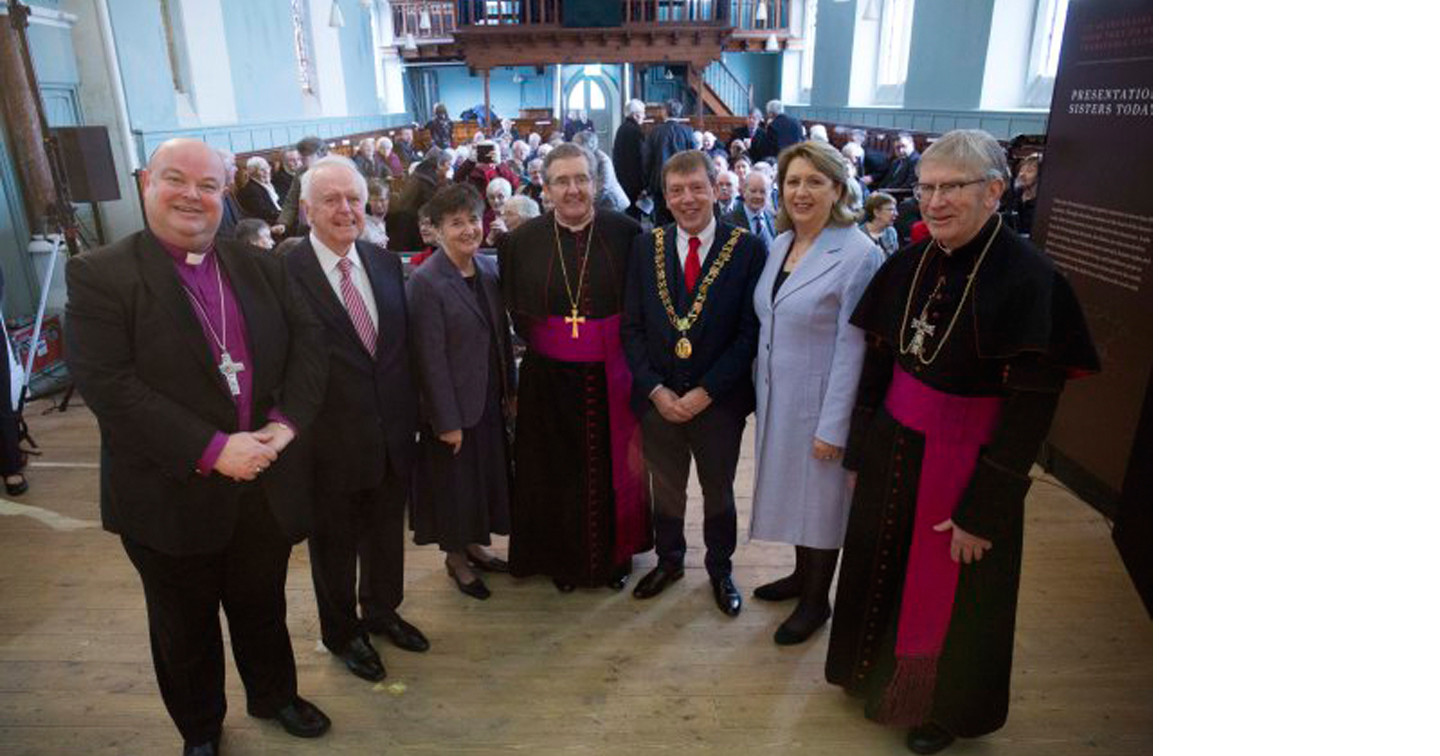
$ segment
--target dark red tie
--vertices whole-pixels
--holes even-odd
[[[688,254],[686,258],[684,270],[687,293],[693,292],[700,276],[700,260],[699,256],[700,238],[691,236],[688,240]]]

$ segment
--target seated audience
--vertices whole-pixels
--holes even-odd
[[[808,130],[808,140],[817,141],[829,144],[829,138],[827,129],[823,124],[815,123],[810,126]]]
[[[421,159],[413,142],[413,128],[401,128],[393,145],[396,153],[407,167]]]
[[[269,227],[264,220],[257,218],[245,218],[238,222],[235,227],[236,241],[246,244],[261,250],[271,250],[274,246],[274,241]]]
[[[513,191],[510,183],[505,178],[495,177],[486,187],[483,217],[482,215],[483,238],[488,239],[490,235],[490,230],[500,219],[499,210],[512,195]],[[482,246],[492,246],[487,244],[482,242]]]
[[[245,214],[252,218],[260,219],[270,226],[276,225],[280,212],[280,205],[281,198],[276,187],[272,184],[270,164],[263,157],[253,156],[246,161],[245,167],[248,180],[239,190],[237,196],[240,205]]]
[[[388,137],[381,136],[376,141],[376,158],[378,162],[382,163],[389,169],[390,177],[405,175],[405,167],[398,153],[394,151],[393,141]]]
[[[877,191],[866,199],[864,207],[865,220],[861,229],[878,245],[887,258],[899,249],[898,235],[894,227],[897,209],[896,199],[892,195]]]
[[[722,219],[727,215],[740,206],[741,202],[739,195],[739,180],[736,174],[727,170],[717,171],[716,184],[716,216]]]
[[[293,148],[288,148],[282,154],[282,159],[278,169],[273,172],[271,182],[277,196],[276,205],[283,206],[283,201],[288,195],[292,184],[303,169],[303,161],[299,151]]]
[[[921,156],[915,153],[913,137],[907,134],[902,134],[896,140],[893,150],[894,157],[876,187],[882,189],[902,190],[908,193],[912,190],[918,179],[917,167]]]
[[[389,206],[390,190],[387,182],[376,179],[371,179],[367,182],[368,190],[368,197],[365,218],[365,229],[362,233],[361,239],[377,246],[389,249],[389,240],[386,232],[385,221]]]
[[[538,203],[543,201],[543,193],[544,173],[543,168],[544,162],[542,158],[537,157],[529,161],[527,166],[528,176],[528,181],[521,189],[521,194]]]
[[[390,178],[390,167],[376,156],[377,141],[373,138],[368,137],[361,140],[357,150],[352,159],[356,167],[367,180],[372,178],[386,180]]]

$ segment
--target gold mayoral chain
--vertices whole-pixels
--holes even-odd
[[[900,343],[905,345],[900,352],[914,355],[921,364],[927,366],[934,362],[948,340],[957,322],[973,286],[979,270],[998,233],[1001,224],[997,222],[994,230],[971,270],[965,288],[945,331],[928,359],[924,355],[925,339],[935,333],[935,325],[927,322],[925,314],[936,297],[943,282],[943,275],[938,278],[936,285],[920,310],[912,320],[910,313],[915,290],[926,266],[931,251],[936,243],[933,238],[922,254],[922,258],[912,279],[900,327]],[[915,329],[907,345],[905,338],[907,324]]]
[[[587,320],[579,312],[579,307],[583,293],[584,281],[588,267],[588,262],[595,223],[592,219],[587,237],[585,250],[582,259],[578,280],[574,289],[571,288],[560,239],[558,219],[554,223],[554,230],[556,250],[562,269],[562,277],[564,281],[570,306],[571,314],[564,318],[565,323],[571,326],[571,339],[579,339],[579,326]]]
[[[698,321],[710,287],[730,259],[737,242],[745,232],[740,228],[736,227],[716,260],[698,286],[695,298],[688,314],[683,318],[678,317],[671,299],[665,272],[665,250],[663,229],[655,229],[655,265],[660,299],[671,323],[681,334],[675,346],[675,355],[681,359],[689,359],[693,352],[693,347],[687,336],[688,330]]]

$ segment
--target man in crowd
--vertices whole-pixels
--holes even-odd
[[[805,130],[798,120],[784,113],[784,107],[780,100],[770,100],[766,106],[767,121],[763,128],[753,141],[749,153],[752,161],[757,162],[768,158],[774,159],[786,148],[805,139]]]
[[[105,529],[117,533],[144,586],[153,661],[161,695],[189,754],[217,754],[226,707],[220,611],[223,607],[250,715],[278,721],[292,735],[315,738],[329,729],[329,718],[297,694],[295,662],[285,619],[285,578],[291,546],[305,536],[311,511],[304,442],[292,443],[308,429],[324,397],[326,367],[319,325],[291,288],[280,260],[216,238],[226,177],[222,156],[199,140],[177,139],[160,145],[140,179],[149,229],[68,261],[67,347],[75,384],[98,420],[101,434],[101,514]]]
[[[419,410],[407,344],[407,312],[400,258],[359,238],[365,228],[364,210],[368,192],[365,179],[348,158],[333,156],[318,160],[301,178],[301,201],[312,226],[309,235],[285,256],[288,272],[325,329],[329,369],[325,401],[313,426],[316,518],[309,549],[323,644],[356,676],[375,683],[387,673],[367,634],[381,634],[400,649],[422,653],[430,646],[422,633],[399,616],[397,609],[402,600],[405,503],[414,459]],[[357,617],[357,561],[361,616]]]
[[[234,154],[228,150],[217,147],[216,151],[220,156],[224,165],[226,181],[222,201],[222,214],[220,226],[216,233],[219,238],[232,240],[236,239],[236,226],[246,215],[237,197],[237,188],[235,184],[237,169]]]
[[[413,141],[413,128],[407,127],[401,129],[394,143],[394,151],[399,155],[401,159],[407,167],[411,164],[418,161],[421,157],[418,153]]]
[[[771,180],[765,172],[756,171],[747,175],[744,183],[743,204],[721,219],[727,223],[745,228],[760,238],[768,248],[775,235],[775,214],[770,208]]]
[[[286,195],[277,224],[284,227],[286,235],[291,237],[307,235],[309,231],[308,225],[300,206],[300,198],[301,178],[306,170],[317,161],[325,156],[328,151],[324,142],[317,136],[306,136],[297,143],[295,149],[301,158],[301,165],[294,181]]]
[[[678,100],[673,99],[666,102],[666,121],[653,127],[645,142],[645,171],[647,178],[647,188],[655,204],[654,217],[655,225],[664,225],[674,221],[666,206],[662,174],[663,168],[670,157],[680,152],[693,149],[695,136],[692,128],[681,120],[683,115],[683,104]]]
[[[279,169],[275,171],[271,178],[271,182],[276,194],[277,215],[278,213],[279,203],[287,197],[291,186],[299,172],[303,169],[303,161],[299,151],[293,148],[289,148],[284,151]]]
[[[686,544],[683,532],[689,473],[693,458],[703,490],[705,562],[717,607],[730,617],[741,611],[741,596],[731,576],[737,521],[733,487],[746,416],[754,409],[755,395],[749,372],[756,353],[759,325],[752,302],[754,288],[764,266],[767,250],[757,237],[714,217],[716,172],[705,153],[693,149],[673,156],[662,169],[666,198],[676,222],[635,239],[629,264],[622,328],[625,355],[634,376],[631,403],[636,415],[642,417],[644,453],[654,501],[656,550],[660,563],[637,584],[633,595],[643,600],[655,596],[683,576]]]
[[[617,130],[613,145],[613,161],[616,175],[622,188],[631,202],[627,212],[633,218],[639,219],[639,208],[635,206],[646,186],[644,151],[645,137],[641,127],[645,113],[645,106],[642,100],[632,99],[625,104],[625,120]]]
[[[561,593],[604,584],[621,591],[631,573],[632,555],[650,549],[650,534],[637,422],[629,407],[630,375],[619,346],[619,325],[629,248],[640,226],[625,215],[595,208],[596,167],[590,152],[566,142],[554,148],[544,161],[544,192],[554,210],[511,230],[500,246],[502,294],[516,331],[529,346],[520,371],[515,451],[515,477],[510,558],[512,575],[549,575]]]
[[[877,188],[889,191],[899,190],[905,192],[912,190],[918,180],[918,164],[921,157],[915,153],[913,136],[902,133],[897,139],[893,149],[894,156],[878,183]]]
[[[716,216],[722,218],[740,207],[742,203],[739,198],[739,181],[737,175],[727,170],[719,170],[717,165],[716,194]]]
[[[763,118],[763,114],[758,108],[752,110],[747,118],[746,123],[733,129],[730,138],[732,142],[737,139],[754,140],[758,135],[762,126]]]

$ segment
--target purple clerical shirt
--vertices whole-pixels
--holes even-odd
[[[237,413],[237,431],[249,431],[252,403],[253,365],[250,359],[246,327],[242,312],[227,277],[220,268],[213,243],[194,256],[182,249],[161,241],[161,245],[171,258],[180,281],[193,308],[218,370],[222,360],[222,342],[232,361],[245,366],[236,374],[240,394],[230,397],[235,401]],[[201,475],[209,475],[228,438],[228,434],[217,430],[195,466]],[[286,424],[293,430],[294,426],[275,409],[267,415],[272,420]],[[188,261],[195,257],[201,258],[194,264]]]

